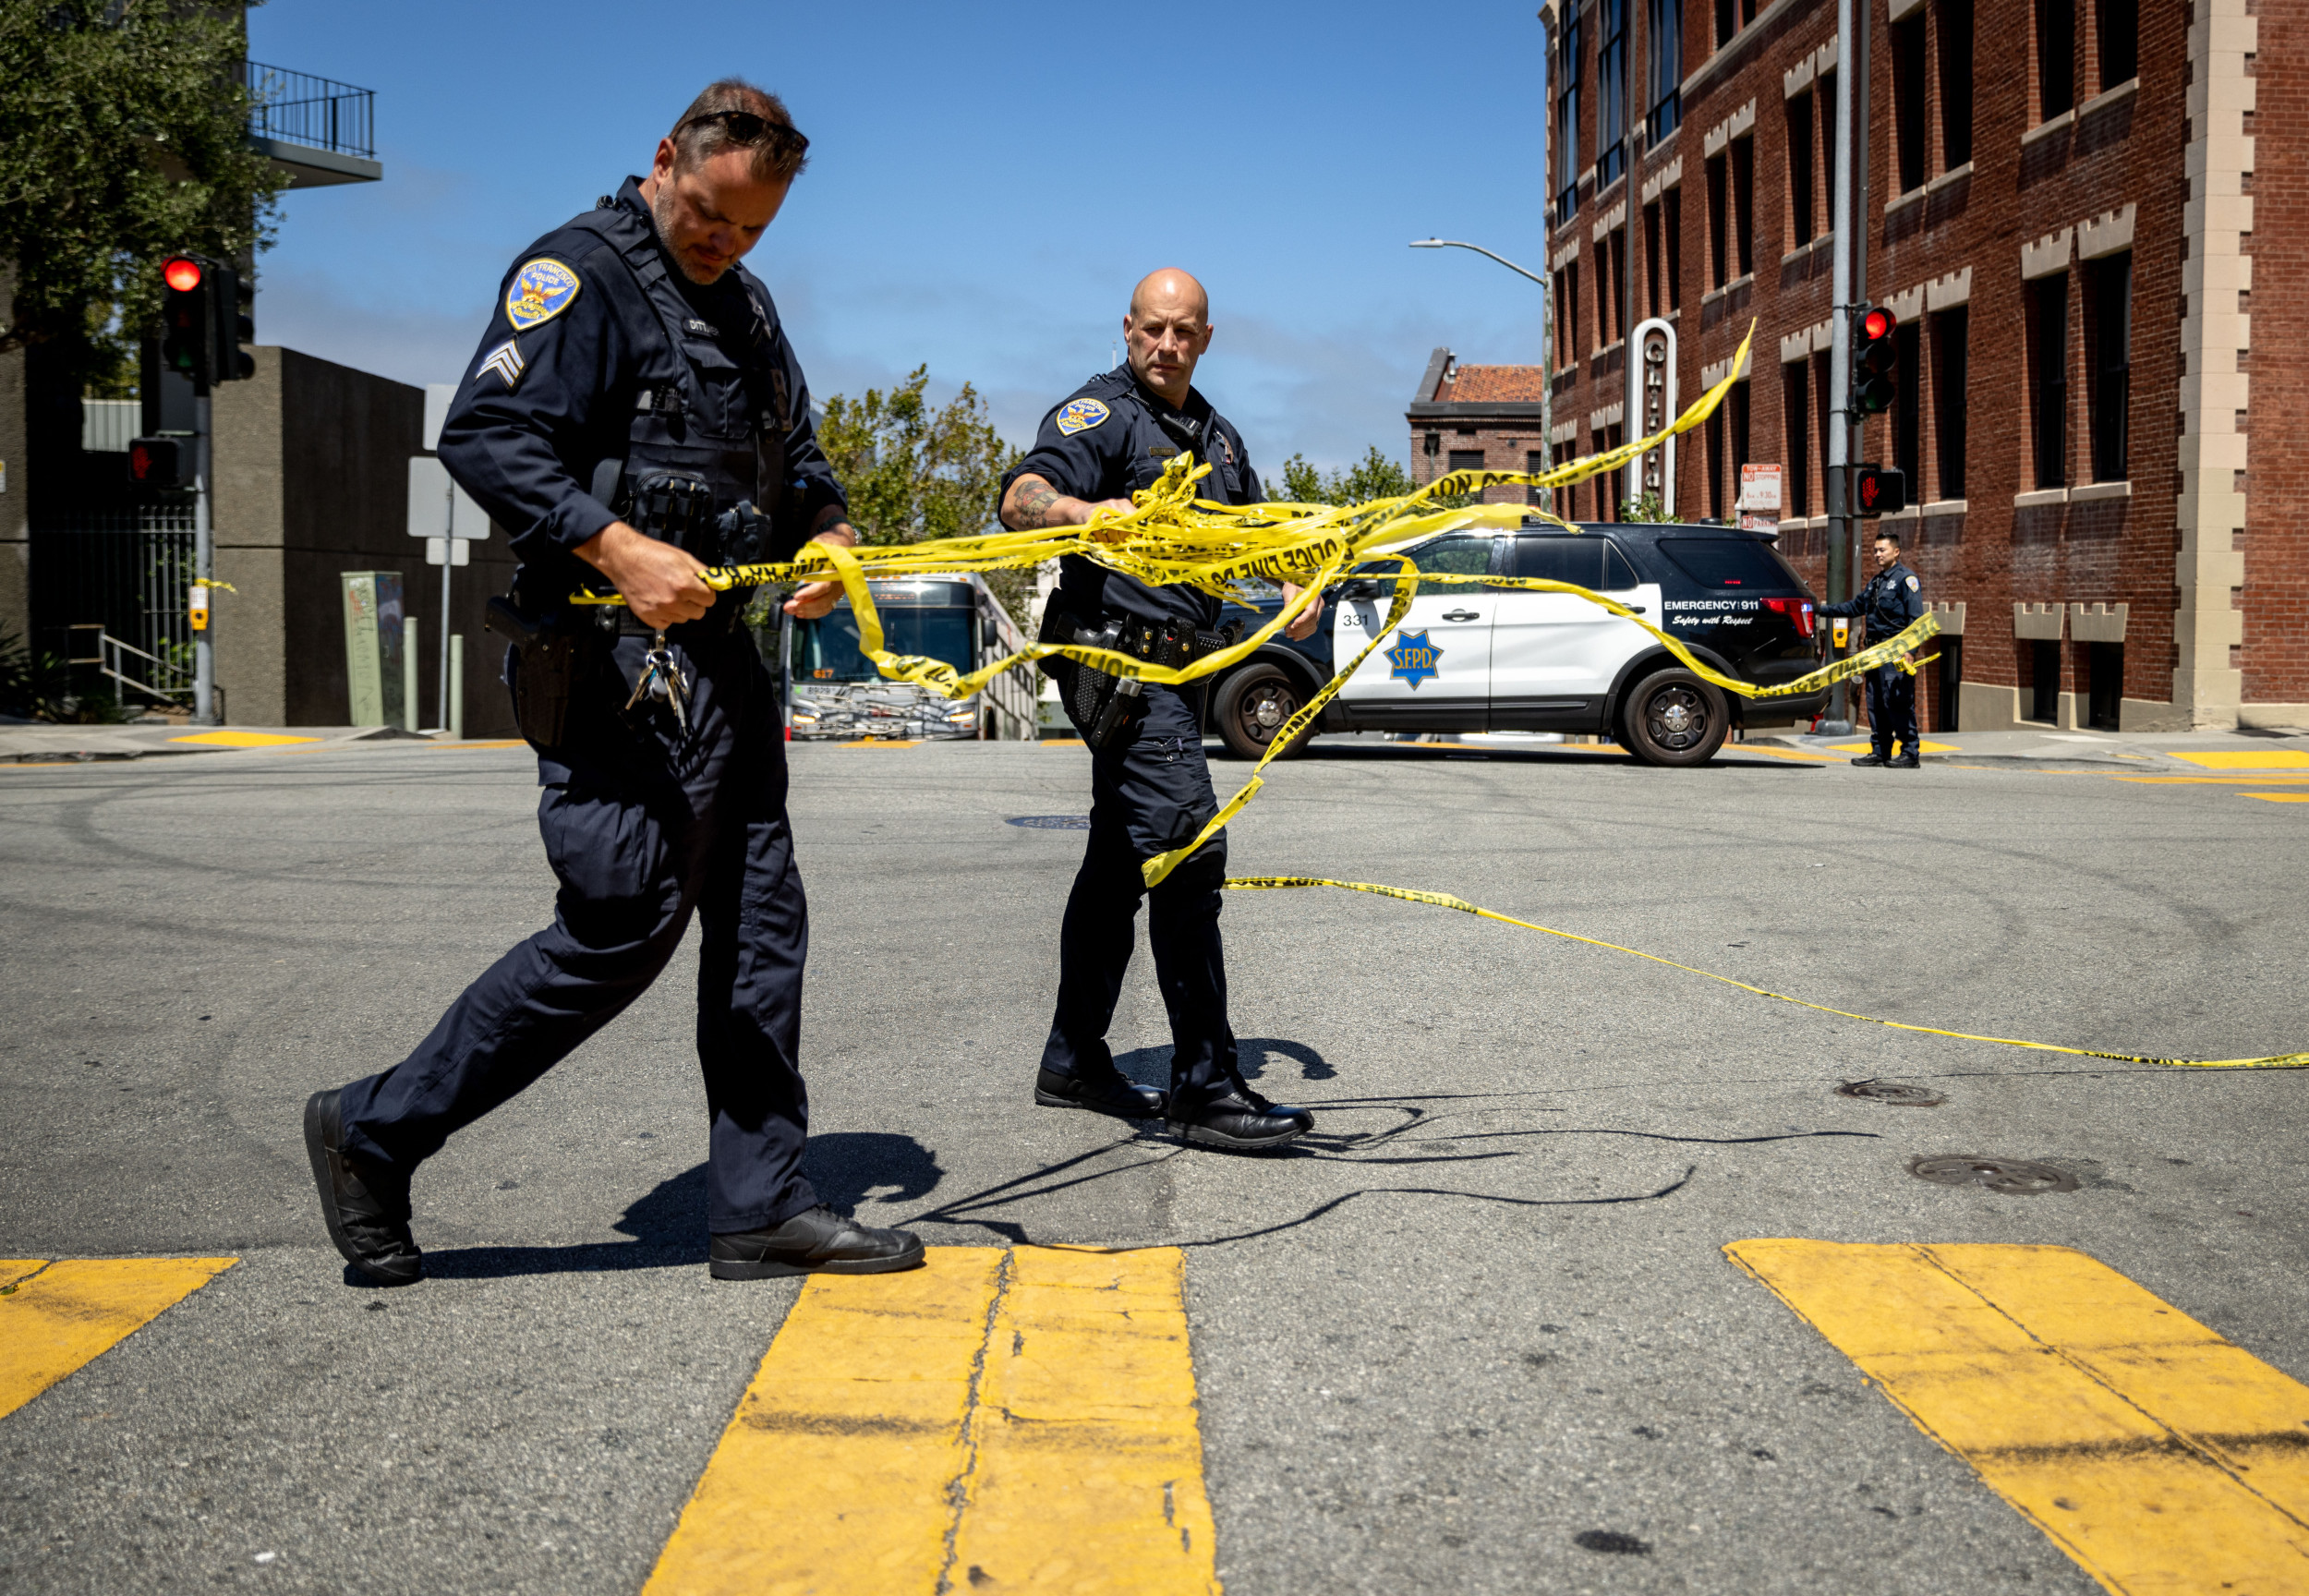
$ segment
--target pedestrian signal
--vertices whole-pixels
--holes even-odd
[[[1873,518],[1906,509],[1907,496],[1904,472],[1896,468],[1884,468],[1873,463],[1855,466],[1854,495],[1856,514],[1863,518]]]
[[[189,487],[193,478],[193,451],[190,439],[147,437],[131,440],[127,454],[128,473],[131,482],[139,488],[151,490]]]
[[[1879,414],[1889,408],[1895,395],[1895,387],[1891,376],[1898,356],[1896,338],[1897,318],[1883,307],[1866,307],[1858,319],[1853,363],[1853,405],[1861,415]]]

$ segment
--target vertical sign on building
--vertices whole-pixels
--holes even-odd
[[[1627,405],[1631,438],[1655,435],[1670,424],[1677,413],[1676,336],[1673,324],[1656,318],[1642,321],[1635,330],[1633,345],[1638,355],[1633,392]],[[1669,439],[1629,464],[1626,496],[1631,502],[1647,494],[1657,495],[1662,520],[1675,518],[1674,440]]]

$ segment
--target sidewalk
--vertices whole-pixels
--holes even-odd
[[[1925,763],[1994,763],[2085,765],[2183,772],[2214,769],[2300,768],[2309,773],[2309,730],[2286,732],[2200,730],[2164,733],[2051,731],[2030,728],[1980,732],[1924,732],[1920,751]],[[1778,746],[1826,758],[1849,757],[1869,751],[1869,733],[1864,728],[1844,736],[1818,736],[1791,731],[1750,737],[1748,745]]]
[[[63,725],[0,719],[0,765],[128,760],[159,756],[234,751],[237,749],[330,744],[344,745],[383,741],[433,741],[429,738],[386,727],[245,728],[239,727],[201,727],[183,722],[142,722],[109,725]]]

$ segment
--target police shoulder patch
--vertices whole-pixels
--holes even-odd
[[[1909,590],[1914,591],[1918,590],[1919,585],[1916,575],[1911,574],[1905,580],[1905,585]]]
[[[539,258],[523,265],[508,289],[504,304],[506,317],[515,332],[525,332],[548,320],[568,308],[580,292],[582,281],[573,268],[550,258]]]
[[[1106,405],[1095,399],[1084,397],[1072,400],[1060,408],[1056,418],[1057,426],[1062,434],[1067,435],[1096,428],[1109,417],[1110,410]]]

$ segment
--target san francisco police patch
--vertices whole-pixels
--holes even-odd
[[[548,258],[541,258],[526,263],[516,275],[506,295],[505,314],[515,332],[525,332],[546,321],[566,308],[577,296],[582,285],[579,276],[567,265]]]
[[[1057,426],[1063,435],[1070,435],[1095,428],[1108,418],[1110,411],[1102,402],[1088,397],[1072,400],[1059,409],[1056,418]]]
[[[1428,631],[1414,632],[1404,630],[1398,633],[1396,645],[1383,656],[1390,662],[1392,678],[1406,681],[1414,691],[1426,680],[1437,678],[1439,671],[1436,662],[1443,649],[1430,642]]]

